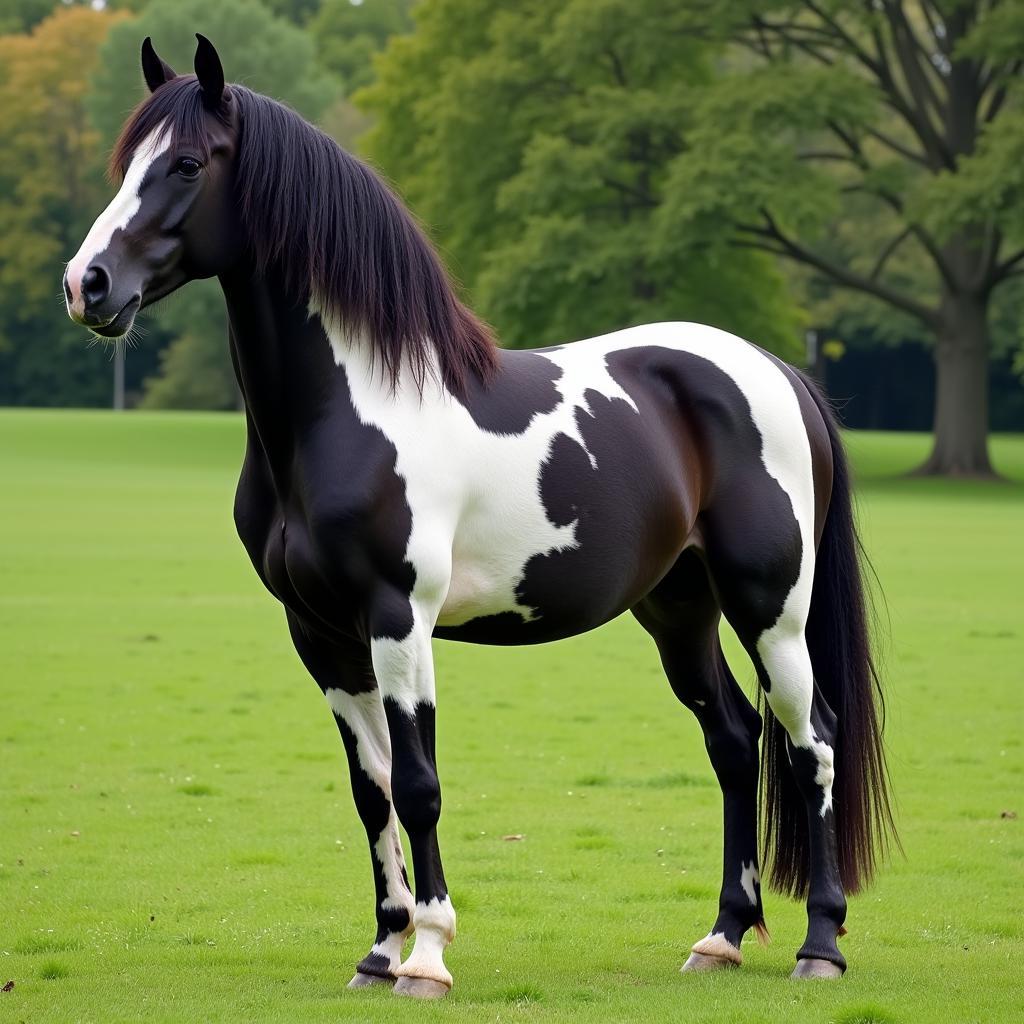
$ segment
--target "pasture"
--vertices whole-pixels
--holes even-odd
[[[443,1004],[400,1002],[388,991],[343,988],[372,937],[372,894],[364,836],[351,803],[341,744],[325,703],[293,653],[280,609],[259,585],[234,534],[230,510],[244,435],[238,416],[0,411],[0,987],[0,1021],[549,1021],[826,1022],[986,1022],[1019,1020],[1024,928],[1024,482],[1024,437],[995,439],[994,460],[1016,483],[964,484],[890,479],[924,455],[924,436],[854,435],[850,440],[859,479],[862,529],[886,593],[891,639],[883,650],[889,686],[888,739],[904,847],[872,890],[852,900],[844,949],[851,971],[840,983],[795,983],[786,979],[803,934],[804,908],[766,893],[770,946],[745,943],[742,970],[704,977],[678,974],[689,947],[713,921],[720,873],[720,801],[696,722],[672,697],[647,636],[627,617],[589,636],[545,647],[508,650],[438,644],[438,751],[444,798],[440,838],[460,931],[446,958],[457,983]]]

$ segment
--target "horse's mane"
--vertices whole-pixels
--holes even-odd
[[[406,362],[419,388],[435,365],[448,389],[463,396],[472,376],[487,380],[497,364],[491,332],[459,300],[436,252],[404,205],[370,168],[355,158],[288,107],[239,85],[227,89],[240,114],[240,141],[235,188],[241,217],[258,275],[279,273],[296,302],[314,302],[331,326],[340,326],[351,336],[368,336],[392,387]],[[172,134],[172,143],[209,155],[200,87],[194,76],[179,76],[159,88],[137,108],[123,129],[110,160],[111,177],[124,174],[137,146],[164,120]],[[224,106],[216,115],[227,122],[228,113]]]

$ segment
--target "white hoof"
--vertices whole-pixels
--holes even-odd
[[[446,996],[450,990],[450,986],[432,979],[409,976],[403,976],[398,978],[394,988],[395,994],[420,999],[437,999]]]
[[[680,970],[685,973],[714,971],[729,968],[735,968],[739,966],[735,961],[724,957],[695,952],[692,952]]]

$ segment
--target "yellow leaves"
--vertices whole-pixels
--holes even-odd
[[[127,16],[79,6],[61,9],[35,27],[33,33],[0,36],[0,138],[4,138],[4,155],[0,170],[0,278],[7,293],[16,296],[15,316],[26,320],[47,311],[59,288],[60,264],[73,254],[78,226],[102,206],[103,190],[98,137],[89,125],[83,104],[99,47],[111,25]]]

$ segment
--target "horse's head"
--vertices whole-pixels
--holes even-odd
[[[69,317],[108,339],[125,335],[139,310],[193,279],[213,276],[228,270],[239,254],[241,233],[232,188],[237,141],[237,113],[215,49],[204,37],[198,36],[194,76],[179,76],[157,56],[148,37],[142,45],[142,68],[151,93],[125,124],[111,160],[112,174],[123,176],[120,191],[95,222],[64,274],[64,289]]]

